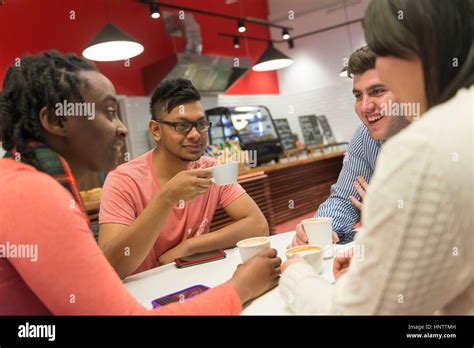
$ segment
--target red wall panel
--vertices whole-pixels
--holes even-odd
[[[56,49],[62,52],[73,52],[80,55],[83,48],[107,21],[106,1],[98,0],[7,0],[5,5],[0,6],[0,78],[2,82],[6,69],[18,58],[29,53],[33,54],[48,49]],[[137,57],[131,59],[129,68],[122,62],[97,63],[98,68],[115,83],[118,94],[135,95],[144,95],[144,88],[141,73],[141,68],[169,55],[176,50],[181,51],[183,47],[183,41],[180,37],[174,39],[165,34],[162,21],[150,19],[148,7],[137,0],[108,0],[108,16],[113,23],[140,41],[145,47],[144,53]],[[203,42],[203,54],[212,54],[230,56],[248,56],[254,63],[265,50],[266,43],[252,41],[242,42],[240,49],[235,49],[232,44],[232,39],[219,36],[218,32],[237,33],[235,21],[202,15],[193,14],[201,27]],[[266,19],[268,15],[267,0],[242,0],[228,5],[225,0],[168,0],[164,2],[242,17],[253,17]],[[227,94],[278,94],[279,90],[276,72],[256,72],[250,71],[227,91]],[[269,38],[268,27],[248,23],[246,35]],[[75,19],[70,19],[73,10]]]

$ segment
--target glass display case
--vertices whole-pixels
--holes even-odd
[[[216,110],[214,109],[206,111],[208,120],[213,123],[209,133],[210,141],[209,139],[210,144],[218,146],[230,140],[239,140],[238,135],[232,124],[230,117],[225,113],[225,110],[213,112],[208,115],[208,111]]]
[[[257,163],[260,164],[273,160],[278,160],[279,156],[283,151],[279,135],[274,124],[270,111],[264,106],[240,106],[236,107],[220,107],[206,110],[206,115],[209,121],[213,124],[209,133],[209,140],[210,144],[218,146],[225,143],[230,140],[237,140],[243,150],[255,150],[257,155]]]

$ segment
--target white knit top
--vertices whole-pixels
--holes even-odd
[[[474,160],[474,85],[469,89],[460,90],[450,101],[431,109],[415,122],[384,144],[363,206],[362,219],[365,230],[356,237],[356,251],[364,251],[351,260],[349,271],[340,277],[335,284],[330,284],[322,277],[316,274],[308,264],[295,263],[285,271],[280,281],[280,291],[294,313],[301,314],[396,314],[417,315],[438,313],[443,314],[474,314],[474,178],[473,174]]]

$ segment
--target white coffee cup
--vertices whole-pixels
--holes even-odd
[[[241,256],[242,262],[245,262],[260,252],[266,249],[270,248],[270,237],[253,237],[255,238],[250,238],[239,241],[237,244]]]
[[[212,172],[212,176],[211,180],[218,186],[226,185],[237,182],[238,170],[238,163],[233,162],[229,163],[223,164],[208,168]]]
[[[318,245],[322,247],[324,251],[324,258],[331,258],[333,255],[332,232],[332,217],[317,217],[303,220],[302,223],[303,227],[308,238],[308,243],[311,245]]]
[[[312,267],[315,271],[319,274],[323,272],[323,248],[318,245],[313,245],[304,245],[298,246],[291,248],[286,251],[286,255],[288,259],[295,255],[298,255],[305,259]]]

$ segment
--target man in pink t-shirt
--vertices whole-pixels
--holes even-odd
[[[108,175],[103,190],[99,218],[100,225],[99,244],[108,260],[122,278],[163,264],[171,263],[177,258],[201,252],[232,247],[240,240],[268,234],[268,225],[264,216],[256,204],[238,183],[218,187],[211,179],[208,168],[218,164],[214,160],[202,155],[207,145],[210,124],[206,119],[199,93],[188,79],[164,80],[153,93],[150,105],[152,116],[149,129],[157,143],[156,148],[131,161],[120,166]],[[212,233],[208,233],[215,210],[222,207],[235,222]]]

